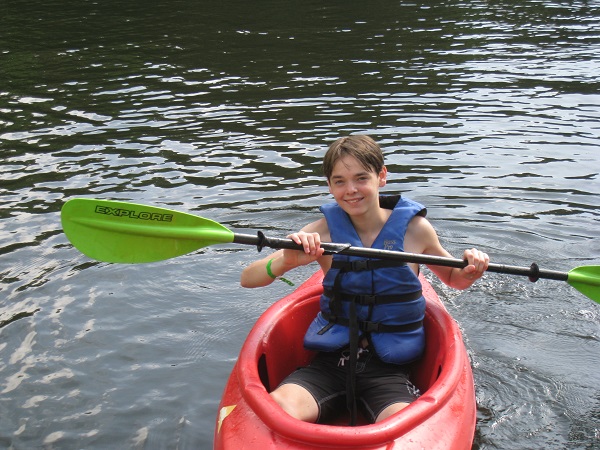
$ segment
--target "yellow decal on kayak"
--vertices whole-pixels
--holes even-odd
[[[233,406],[226,406],[222,408],[221,409],[219,413],[218,423],[218,427],[217,432],[220,432],[221,426],[225,418],[235,409],[236,405],[231,405]]]

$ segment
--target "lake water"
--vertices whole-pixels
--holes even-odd
[[[258,256],[252,247],[219,245],[161,263],[118,266],[89,260],[70,245],[60,227],[60,208],[71,197],[92,197],[151,204],[211,218],[238,232],[282,237],[317,217],[317,206],[330,201],[319,165],[327,146],[341,134],[368,133],[381,143],[390,175],[385,192],[403,194],[426,205],[444,246],[458,258],[468,245],[484,249],[495,262],[565,271],[581,265],[600,265],[600,1],[479,1],[347,2],[140,1],[26,2],[3,0],[0,25],[0,448],[148,448],[209,449],[221,391],[244,339],[260,312],[292,289],[281,282],[260,290],[243,290],[238,284],[241,269]],[[460,323],[473,366],[479,407],[474,449],[600,449],[600,306],[564,283],[490,274],[466,292],[452,291],[428,274],[455,319]],[[316,269],[306,266],[288,275],[298,284]]]

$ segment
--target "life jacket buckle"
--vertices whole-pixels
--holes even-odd
[[[364,332],[369,333],[374,332],[378,332],[380,329],[380,325],[378,322],[366,321],[360,321],[359,324],[359,329]]]
[[[371,270],[372,266],[370,260],[366,259],[362,260],[357,260],[352,262],[352,270],[355,271]]]
[[[362,296],[361,300],[363,301],[360,303],[368,306],[375,306],[377,303],[377,296],[375,295],[364,295],[366,296]]]

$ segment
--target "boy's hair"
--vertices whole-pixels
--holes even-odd
[[[340,138],[331,144],[323,160],[323,173],[329,181],[332,174],[336,162],[346,156],[351,156],[357,159],[364,168],[377,174],[381,171],[384,165],[384,161],[383,154],[379,146],[371,137],[364,135],[353,135]]]

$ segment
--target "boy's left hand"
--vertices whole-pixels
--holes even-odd
[[[474,248],[463,251],[463,259],[467,261],[468,265],[463,268],[462,271],[463,276],[472,283],[483,275],[486,270],[487,270],[489,262],[489,256],[485,253]]]

